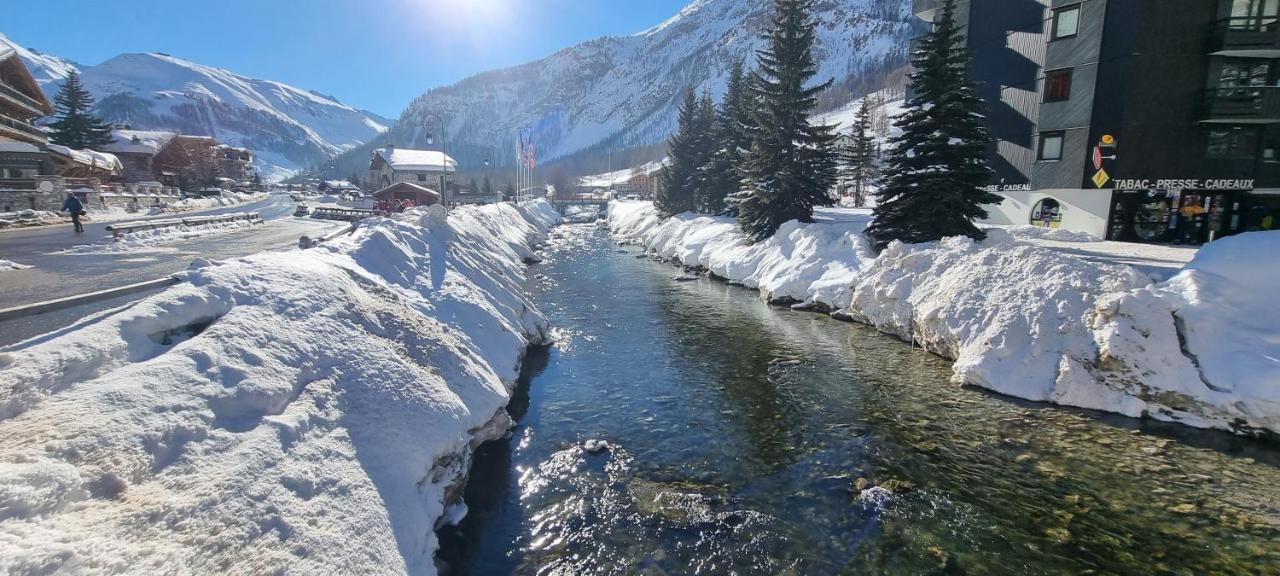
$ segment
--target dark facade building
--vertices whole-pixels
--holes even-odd
[[[964,0],[957,5],[973,58],[972,73],[987,103],[992,132],[998,139],[990,154],[998,178],[992,185],[1006,200],[991,210],[993,223],[1043,225],[1084,231],[1116,240],[1200,243],[1233,233],[1280,228],[1280,0]],[[930,22],[937,16],[942,0],[915,0],[916,14]]]

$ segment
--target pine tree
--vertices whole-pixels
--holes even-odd
[[[880,250],[896,239],[912,244],[961,235],[983,240],[985,233],[972,222],[988,215],[981,205],[1000,202],[999,196],[984,189],[992,174],[985,155],[990,138],[984,123],[983,104],[968,76],[969,58],[954,17],[954,0],[947,0],[940,20],[912,57],[911,94],[906,101],[905,110],[894,122],[903,132],[892,139],[874,220],[865,232]]]
[[[664,167],[661,174],[662,184],[655,198],[655,204],[661,217],[668,217],[694,209],[694,186],[698,165],[698,147],[701,143],[699,135],[699,101],[690,87],[686,93],[679,110],[677,132],[669,140],[669,150],[670,164]]]
[[[714,201],[712,196],[715,183],[715,177],[711,164],[719,144],[716,132],[716,107],[709,94],[704,93],[699,102],[697,121],[693,132],[697,143],[694,147],[693,161],[694,169],[691,186],[694,194],[694,209],[701,213],[713,213],[719,211],[718,202]]]
[[[51,129],[50,139],[53,143],[75,149],[101,148],[113,142],[111,128],[91,113],[94,103],[93,97],[83,86],[77,71],[71,70],[55,97],[56,120],[49,125]]]
[[[767,37],[767,47],[758,53],[759,71],[753,74],[756,95],[759,99],[753,144],[745,163],[745,191],[737,203],[739,225],[753,242],[771,237],[781,225],[790,220],[811,221],[814,207],[834,204],[830,191],[836,175],[833,127],[810,125],[809,116],[817,104],[817,95],[831,85],[831,80],[815,86],[805,87],[817,72],[813,51],[817,23],[811,16],[814,0],[775,0],[772,28]]]
[[[841,178],[846,186],[851,188],[855,206],[864,206],[870,186],[876,177],[879,159],[879,149],[872,132],[873,128],[871,114],[870,97],[863,97],[852,130],[841,148]]]
[[[493,186],[489,176],[485,176],[482,182],[482,190],[483,194],[489,195],[493,195]]]
[[[717,109],[709,135],[713,142],[711,154],[705,169],[707,173],[701,202],[703,211],[709,213],[719,213],[730,207],[730,200],[740,189],[742,156],[750,146],[750,135],[747,131],[750,113],[745,107],[747,103],[745,96],[747,88],[743,63],[736,59],[731,67],[725,98]]]

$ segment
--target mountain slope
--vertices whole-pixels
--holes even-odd
[[[772,0],[696,0],[666,22],[632,36],[602,38],[562,50],[552,56],[525,65],[480,74],[451,86],[433,90],[414,100],[386,136],[400,146],[425,146],[426,126],[438,126],[432,113],[445,117],[446,147],[465,167],[479,164],[491,145],[497,148],[498,165],[510,165],[515,135],[524,129],[531,133],[540,161],[561,158],[588,150],[618,150],[660,142],[675,129],[675,111],[683,90],[689,87],[721,96],[732,59],[745,56],[751,65],[770,21]],[[873,87],[876,79],[906,64],[908,42],[914,31],[908,0],[822,0],[817,3],[819,80],[834,79],[843,86]]]
[[[278,180],[373,139],[386,130],[386,120],[323,95],[277,82],[245,77],[232,72],[159,53],[123,54],[95,66],[78,66],[66,60],[37,53],[15,46],[51,98],[70,69],[79,69],[84,84],[98,101],[97,113],[109,122],[127,124],[136,129],[177,131],[188,134],[213,136],[223,143],[252,149],[258,158],[257,163],[265,178]]]

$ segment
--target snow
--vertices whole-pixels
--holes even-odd
[[[26,269],[30,268],[30,266],[19,264],[15,262],[8,260],[0,259],[0,272],[11,270],[15,270]]]
[[[1280,286],[1280,232],[1251,233],[1220,240],[1196,251],[1180,247],[1160,263],[1161,269],[1194,255],[1172,278],[1155,283],[1147,268],[1156,256],[1174,248],[1105,242],[1067,242],[1020,238],[1008,230],[992,229],[983,243],[962,237],[915,245],[893,244],[876,256],[861,233],[871,217],[865,210],[819,209],[814,224],[788,222],[771,238],[751,247],[730,218],[684,214],[662,221],[649,202],[615,202],[610,205],[609,226],[617,239],[643,244],[655,255],[761,291],[769,301],[832,311],[837,316],[865,323],[953,360],[953,380],[1016,397],[1246,433],[1262,430],[1280,433],[1280,308],[1273,302]]]
[[[460,208],[445,219],[440,209],[417,209],[393,219],[368,219],[353,233],[307,251],[264,253],[225,262],[198,261],[185,275],[188,282],[62,332],[36,338],[0,351],[0,567],[7,573],[323,573],[434,574],[435,529],[456,496],[474,446],[505,433],[511,421],[505,412],[526,346],[547,340],[547,323],[522,293],[526,259],[557,215],[548,203],[538,202],[519,207],[507,204]]]
[[[457,163],[453,158],[442,152],[436,151],[419,150],[396,148],[389,149],[381,148],[375,152],[397,171],[430,171],[434,172],[457,171]]]
[[[682,214],[667,220],[661,220],[650,202],[612,202],[609,211],[610,227],[618,237],[644,244],[660,257],[676,261],[686,266],[705,269],[716,276],[760,291],[768,300],[837,309],[847,305],[852,295],[852,283],[875,258],[871,245],[860,232],[870,220],[870,211],[863,209],[818,209],[814,223],[802,224],[793,221],[784,225],[773,238],[752,246],[739,231],[735,220],[729,217]]]
[[[0,152],[33,153],[39,153],[41,152],[40,148],[32,144],[24,142],[4,140],[6,141],[0,141]]]
[[[233,221],[193,225],[182,224],[170,227],[142,230],[121,235],[118,240],[109,236],[100,243],[74,246],[58,253],[80,255],[110,253],[136,252],[142,249],[160,246],[178,241],[244,229],[263,222],[244,219]]]
[[[39,226],[65,222],[69,222],[69,218],[63,218],[60,214],[47,211],[39,211],[28,209],[14,212],[0,212],[0,229]]]
[[[1098,242],[1102,239],[1086,232],[1069,230],[1064,228],[1055,228],[1027,225],[1011,226],[1006,229],[1013,237],[1021,239],[1045,239],[1063,242]]]
[[[80,164],[100,169],[118,172],[123,170],[123,165],[115,155],[108,153],[89,150],[76,150],[63,146],[49,143],[46,148],[51,152],[67,157]]]
[[[112,131],[113,142],[104,147],[108,152],[119,153],[125,153],[156,154],[178,135],[173,132],[117,129]]]

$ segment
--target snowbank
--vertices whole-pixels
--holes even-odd
[[[0,229],[39,226],[69,222],[69,217],[64,217],[57,213],[46,211],[39,211],[28,209],[14,212],[0,212]]]
[[[119,241],[109,236],[99,243],[73,246],[59,253],[66,254],[75,254],[79,255],[92,254],[131,252],[193,238],[208,236],[237,230],[263,224],[261,220],[256,221],[246,220],[237,220],[196,225],[182,225],[131,232],[120,236]]]
[[[1028,225],[1021,225],[1004,228],[1014,237],[1020,239],[1043,239],[1064,242],[1101,242],[1102,239],[1086,232],[1075,231],[1059,228],[1052,228]]]
[[[733,218],[684,214],[662,221],[650,202],[612,202],[609,211],[610,226],[616,236],[645,245],[660,257],[677,261],[686,266],[705,269],[714,275],[734,283],[757,289],[771,302],[836,310],[848,305],[854,283],[863,269],[874,260],[874,250],[861,233],[870,219],[870,211],[863,209],[819,209],[813,223],[788,222],[768,241],[749,245]]]
[[[75,329],[30,340],[0,352],[0,569],[7,573],[322,573],[433,574],[436,528],[468,467],[471,448],[508,430],[505,408],[526,346],[546,339],[546,322],[522,293],[523,261],[557,216],[550,204],[539,202],[518,208],[509,204],[461,208],[446,220],[427,208],[363,223],[356,232],[307,251],[264,253],[223,263],[199,262],[186,274],[189,281]]]
[[[642,244],[657,255],[761,291],[769,300],[825,309],[917,343],[954,361],[954,380],[1023,398],[1243,432],[1262,429],[1280,433],[1280,308],[1273,302],[1280,285],[1280,232],[1246,234],[1209,245],[1173,279],[1153,286],[1150,277],[1127,264],[1099,262],[1016,239],[1009,231],[993,229],[984,243],[958,237],[919,245],[893,244],[876,258],[861,234],[870,217],[861,211],[821,210],[814,224],[786,223],[772,239],[750,247],[731,219],[685,214],[663,221],[648,202],[616,202],[610,206],[610,226],[617,238]],[[1249,278],[1247,287],[1229,278]]]
[[[1280,231],[1245,233],[1206,245],[1181,272],[1166,282],[1105,298],[1092,319],[1101,356],[1095,373],[1105,389],[1137,398],[1128,407],[1130,416],[1145,412],[1166,419],[1183,421],[1197,425],[1240,430],[1257,428],[1280,432],[1280,307],[1275,300],[1280,291]]]
[[[0,271],[12,270],[27,269],[31,266],[24,265],[8,260],[0,259]]]

